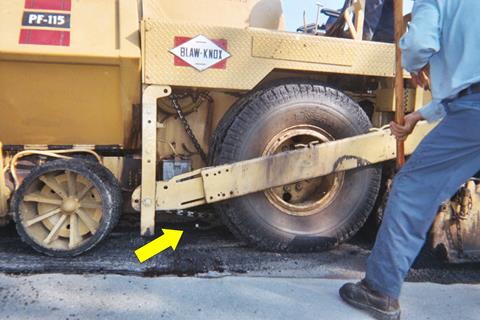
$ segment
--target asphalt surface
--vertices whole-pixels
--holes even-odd
[[[150,277],[170,275],[183,276],[200,275],[210,277],[230,275],[240,275],[278,277],[348,279],[362,278],[365,268],[365,264],[372,243],[364,237],[359,236],[333,250],[322,252],[295,254],[258,251],[238,241],[223,227],[218,227],[208,230],[198,230],[193,223],[168,225],[157,222],[158,229],[166,227],[186,230],[175,252],[168,250],[142,264],[138,262],[133,252],[151,239],[142,238],[139,234],[138,220],[134,218],[120,223],[109,238],[91,251],[76,258],[53,258],[42,255],[34,251],[20,240],[13,225],[0,228],[0,272],[15,274],[55,273],[78,274],[112,274],[145,276]],[[423,252],[408,276],[406,281],[423,282],[427,281],[444,284],[463,283],[475,284],[480,283],[480,264],[447,265],[431,254]]]
[[[338,289],[345,281],[339,280],[308,278],[280,278],[270,277],[230,276],[217,278],[177,277],[144,278],[133,276],[103,275],[76,275],[48,274],[28,276],[10,276],[0,275],[0,313],[2,319],[17,320],[26,320],[61,319],[65,320],[102,319],[128,320],[132,319],[153,320],[163,319],[230,320],[267,320],[290,319],[315,320],[322,319],[349,320],[366,320],[371,318],[363,312],[352,308],[344,303],[338,296]],[[444,285],[417,283],[406,283],[400,302],[402,305],[402,320],[444,320],[450,319],[477,320],[480,307],[480,285]]]

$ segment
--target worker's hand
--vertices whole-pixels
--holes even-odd
[[[415,127],[418,121],[423,120],[423,118],[421,114],[417,111],[412,113],[405,116],[404,121],[404,125],[400,125],[394,122],[390,122],[390,126],[391,134],[395,136],[397,140],[402,141],[406,140],[409,134],[410,135],[411,134]]]
[[[426,65],[424,68],[417,73],[411,73],[412,81],[412,85],[413,83],[414,87],[420,86],[426,90],[430,90],[430,80],[429,76],[430,70],[429,65]]]

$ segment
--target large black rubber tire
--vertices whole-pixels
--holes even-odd
[[[358,104],[342,93],[334,89],[308,82],[293,82],[284,81],[268,88],[259,90],[240,100],[224,117],[218,127],[210,147],[211,165],[217,165],[231,163],[261,156],[269,140],[284,129],[292,126],[305,124],[319,127],[328,132],[335,140],[366,133],[372,125]],[[373,207],[378,194],[381,176],[381,169],[378,165],[347,171],[344,176],[344,182],[333,201],[326,207],[310,216],[297,216],[286,214],[270,203],[263,192],[251,194],[215,205],[226,226],[239,238],[261,249],[272,251],[307,251],[328,249],[350,238],[362,227]]]
[[[49,161],[41,166],[34,168],[24,180],[12,199],[12,207],[17,231],[23,241],[37,251],[50,256],[61,257],[71,257],[79,255],[93,248],[108,235],[118,222],[122,211],[122,199],[121,190],[118,181],[110,171],[99,163],[80,159],[62,160]],[[39,243],[28,234],[22,222],[22,214],[21,205],[24,197],[30,185],[36,181],[41,176],[50,172],[60,171],[62,170],[68,170],[79,174],[91,181],[93,185],[99,192],[102,199],[102,217],[100,221],[99,226],[94,235],[93,235],[78,247],[68,250],[58,250],[45,247],[43,244]]]

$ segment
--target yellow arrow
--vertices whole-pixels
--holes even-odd
[[[178,244],[183,233],[183,231],[179,230],[166,229],[162,229],[163,235],[148,243],[135,251],[135,253],[140,263],[142,263],[165,250],[170,247],[175,251]]]

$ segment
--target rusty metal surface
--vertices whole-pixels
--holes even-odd
[[[444,254],[448,261],[456,263],[480,261],[480,186],[477,186],[476,181],[470,179],[452,199],[444,204],[433,225],[431,233],[432,243],[432,247]]]

